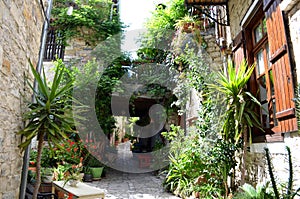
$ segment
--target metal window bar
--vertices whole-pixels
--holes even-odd
[[[52,61],[57,59],[58,58],[63,60],[64,58],[65,47],[62,42],[62,39],[59,38],[61,37],[59,31],[55,30],[54,28],[50,28],[48,32],[46,44],[44,55],[44,61]]]

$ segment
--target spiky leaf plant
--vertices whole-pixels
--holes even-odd
[[[23,151],[30,144],[33,138],[37,137],[38,144],[37,147],[37,160],[36,164],[37,178],[33,195],[33,198],[36,199],[41,181],[41,157],[43,148],[44,138],[47,138],[49,146],[52,147],[59,144],[60,141],[67,138],[66,132],[73,132],[73,118],[71,113],[72,99],[68,94],[72,87],[72,82],[68,82],[62,85],[62,80],[64,72],[64,68],[60,67],[57,67],[52,85],[48,86],[45,72],[42,70],[42,75],[37,72],[31,62],[29,61],[32,72],[38,85],[38,89],[37,90],[29,83],[31,89],[32,89],[35,100],[28,103],[28,111],[24,114],[24,118],[27,122],[26,127],[17,133],[25,138],[19,146]]]
[[[224,141],[233,143],[238,144],[242,138],[243,140],[242,175],[241,179],[241,183],[244,184],[245,172],[245,165],[247,145],[247,138],[249,134],[250,142],[252,141],[251,131],[254,126],[262,130],[258,117],[258,115],[255,111],[256,107],[260,106],[260,102],[249,92],[247,90],[247,84],[253,72],[255,65],[249,66],[244,59],[239,66],[235,68],[232,62],[228,62],[227,68],[227,72],[219,72],[217,78],[216,84],[212,85],[212,88],[216,90],[224,100],[220,103],[225,105],[226,109],[223,118],[222,136]]]

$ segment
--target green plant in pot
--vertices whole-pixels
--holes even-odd
[[[97,180],[101,179],[101,178],[103,171],[104,167],[91,167],[91,171],[92,177],[93,180]]]
[[[25,138],[19,146],[24,151],[35,137],[37,137],[37,141],[36,181],[33,193],[33,199],[36,199],[41,182],[41,163],[42,153],[44,146],[44,138],[47,137],[47,141],[50,148],[51,148],[55,145],[59,147],[59,142],[67,138],[66,132],[73,132],[73,116],[70,111],[72,104],[72,97],[67,93],[72,89],[73,85],[72,81],[62,84],[62,80],[64,73],[64,68],[62,63],[62,67],[57,67],[53,80],[52,85],[48,85],[45,73],[43,70],[42,75],[37,72],[30,61],[30,67],[39,88],[36,90],[33,85],[29,84],[33,92],[34,101],[27,104],[29,110],[24,114],[24,118],[27,122],[26,126],[16,134],[18,134]]]
[[[93,177],[91,171],[90,167],[86,166],[84,168],[84,172],[83,181],[86,182],[91,182]]]
[[[183,32],[190,33],[196,30],[197,29],[199,29],[201,25],[201,21],[195,16],[186,15],[180,19],[177,20],[175,24],[175,28],[176,28]]]
[[[88,166],[92,175],[93,180],[99,180],[101,177],[103,173],[104,167],[102,163],[95,157],[91,155],[90,156],[87,163]]]
[[[53,168],[43,167],[41,170],[41,176],[42,182],[47,183],[51,183],[53,179]]]

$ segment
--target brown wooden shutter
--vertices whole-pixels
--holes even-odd
[[[236,68],[240,65],[242,61],[245,57],[244,39],[244,35],[242,30],[234,39],[233,42],[233,48],[232,50],[234,55],[233,60],[236,67]]]
[[[276,117],[278,120],[278,127],[275,133],[277,136],[281,136],[281,133],[289,132],[298,130],[297,125],[297,121],[295,117],[295,104],[293,100],[294,96],[294,91],[293,80],[290,61],[288,51],[287,40],[284,22],[283,14],[279,6],[281,0],[264,0],[264,10],[266,18],[266,23],[269,43],[270,53],[270,61],[273,67],[273,71],[275,80],[274,90],[275,88],[276,110]]]

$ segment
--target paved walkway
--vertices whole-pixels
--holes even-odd
[[[133,173],[125,173],[111,169],[106,169],[106,175],[101,180],[97,181],[93,181],[92,183],[87,183],[93,186],[98,187],[105,190],[105,198],[108,199],[176,199],[180,198],[164,191],[162,185],[162,178],[153,174],[152,172],[146,173],[141,173],[137,174]]]

